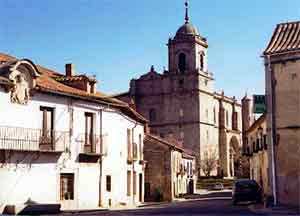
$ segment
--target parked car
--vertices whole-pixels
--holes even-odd
[[[233,186],[232,195],[232,201],[233,205],[235,205],[239,202],[244,201],[250,201],[260,203],[262,200],[262,190],[261,188],[255,180],[243,179],[239,179],[241,180],[236,180]]]
[[[211,188],[211,190],[223,190],[224,188],[223,184],[221,183],[215,183]]]

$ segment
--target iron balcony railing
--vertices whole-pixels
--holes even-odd
[[[79,134],[76,139],[76,140],[79,144],[81,146],[80,151],[80,153],[87,154],[94,154],[105,155],[107,154],[106,141],[107,136],[106,135],[102,135],[90,134],[85,133],[83,134]]]
[[[35,129],[31,129],[19,127],[14,127],[0,126],[0,149],[5,150],[31,151],[41,151],[58,152],[62,152],[66,150],[67,145],[69,142],[69,132],[64,132],[52,130]]]

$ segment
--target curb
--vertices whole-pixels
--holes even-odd
[[[157,206],[167,204],[174,203],[172,202],[160,202],[156,203],[147,203],[137,206],[137,208],[149,207],[153,206]]]
[[[298,211],[294,209],[289,209],[277,207],[269,208],[261,207],[263,208],[255,208],[255,205],[251,205],[247,207],[251,212],[259,214],[264,214],[287,215],[296,215],[300,216],[300,211]]]
[[[96,212],[109,211],[109,209],[104,209],[105,208],[101,209],[94,209],[78,210],[61,210],[60,213],[75,214],[81,213],[85,213]]]

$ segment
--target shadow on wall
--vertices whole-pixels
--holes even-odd
[[[32,164],[40,164],[53,163],[57,163],[61,155],[61,153],[51,153],[31,152],[24,152],[10,151],[6,150],[8,151],[2,151],[1,156],[0,165],[0,167],[4,167],[7,164],[21,164],[25,165],[25,164],[30,166]]]

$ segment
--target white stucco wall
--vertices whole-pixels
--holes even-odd
[[[108,199],[112,199],[112,207],[120,205],[121,202],[129,205],[137,204],[138,200],[138,188],[136,198],[127,197],[127,170],[134,169],[137,173],[137,188],[138,186],[138,176],[140,173],[144,176],[144,172],[141,165],[138,160],[132,165],[127,165],[127,128],[131,129],[136,125],[134,132],[134,142],[138,143],[140,133],[144,138],[144,126],[131,119],[115,109],[104,109],[105,107],[101,105],[79,100],[74,100],[64,97],[36,93],[30,100],[27,105],[14,104],[10,102],[9,93],[4,92],[0,87],[0,127],[17,127],[35,129],[42,129],[42,113],[39,106],[51,107],[55,108],[54,130],[73,133],[64,149],[68,148],[70,152],[59,153],[31,152],[13,152],[7,155],[7,159],[5,164],[0,164],[0,206],[9,204],[16,205],[24,204],[28,199],[40,203],[61,203],[63,209],[91,209],[99,207],[99,198],[103,207],[108,207]],[[95,117],[95,134],[100,136],[100,110],[103,110],[102,115],[102,129],[104,137],[104,142],[107,149],[107,155],[103,156],[102,167],[102,173],[100,173],[100,161],[92,163],[78,163],[78,155],[83,149],[82,139],[78,138],[85,133],[85,112],[93,113]],[[70,201],[60,201],[60,173],[74,173],[74,200]],[[106,175],[111,175],[112,183],[112,192],[106,192]],[[101,181],[101,196],[99,197],[99,187]],[[101,146],[97,146],[97,152]]]

